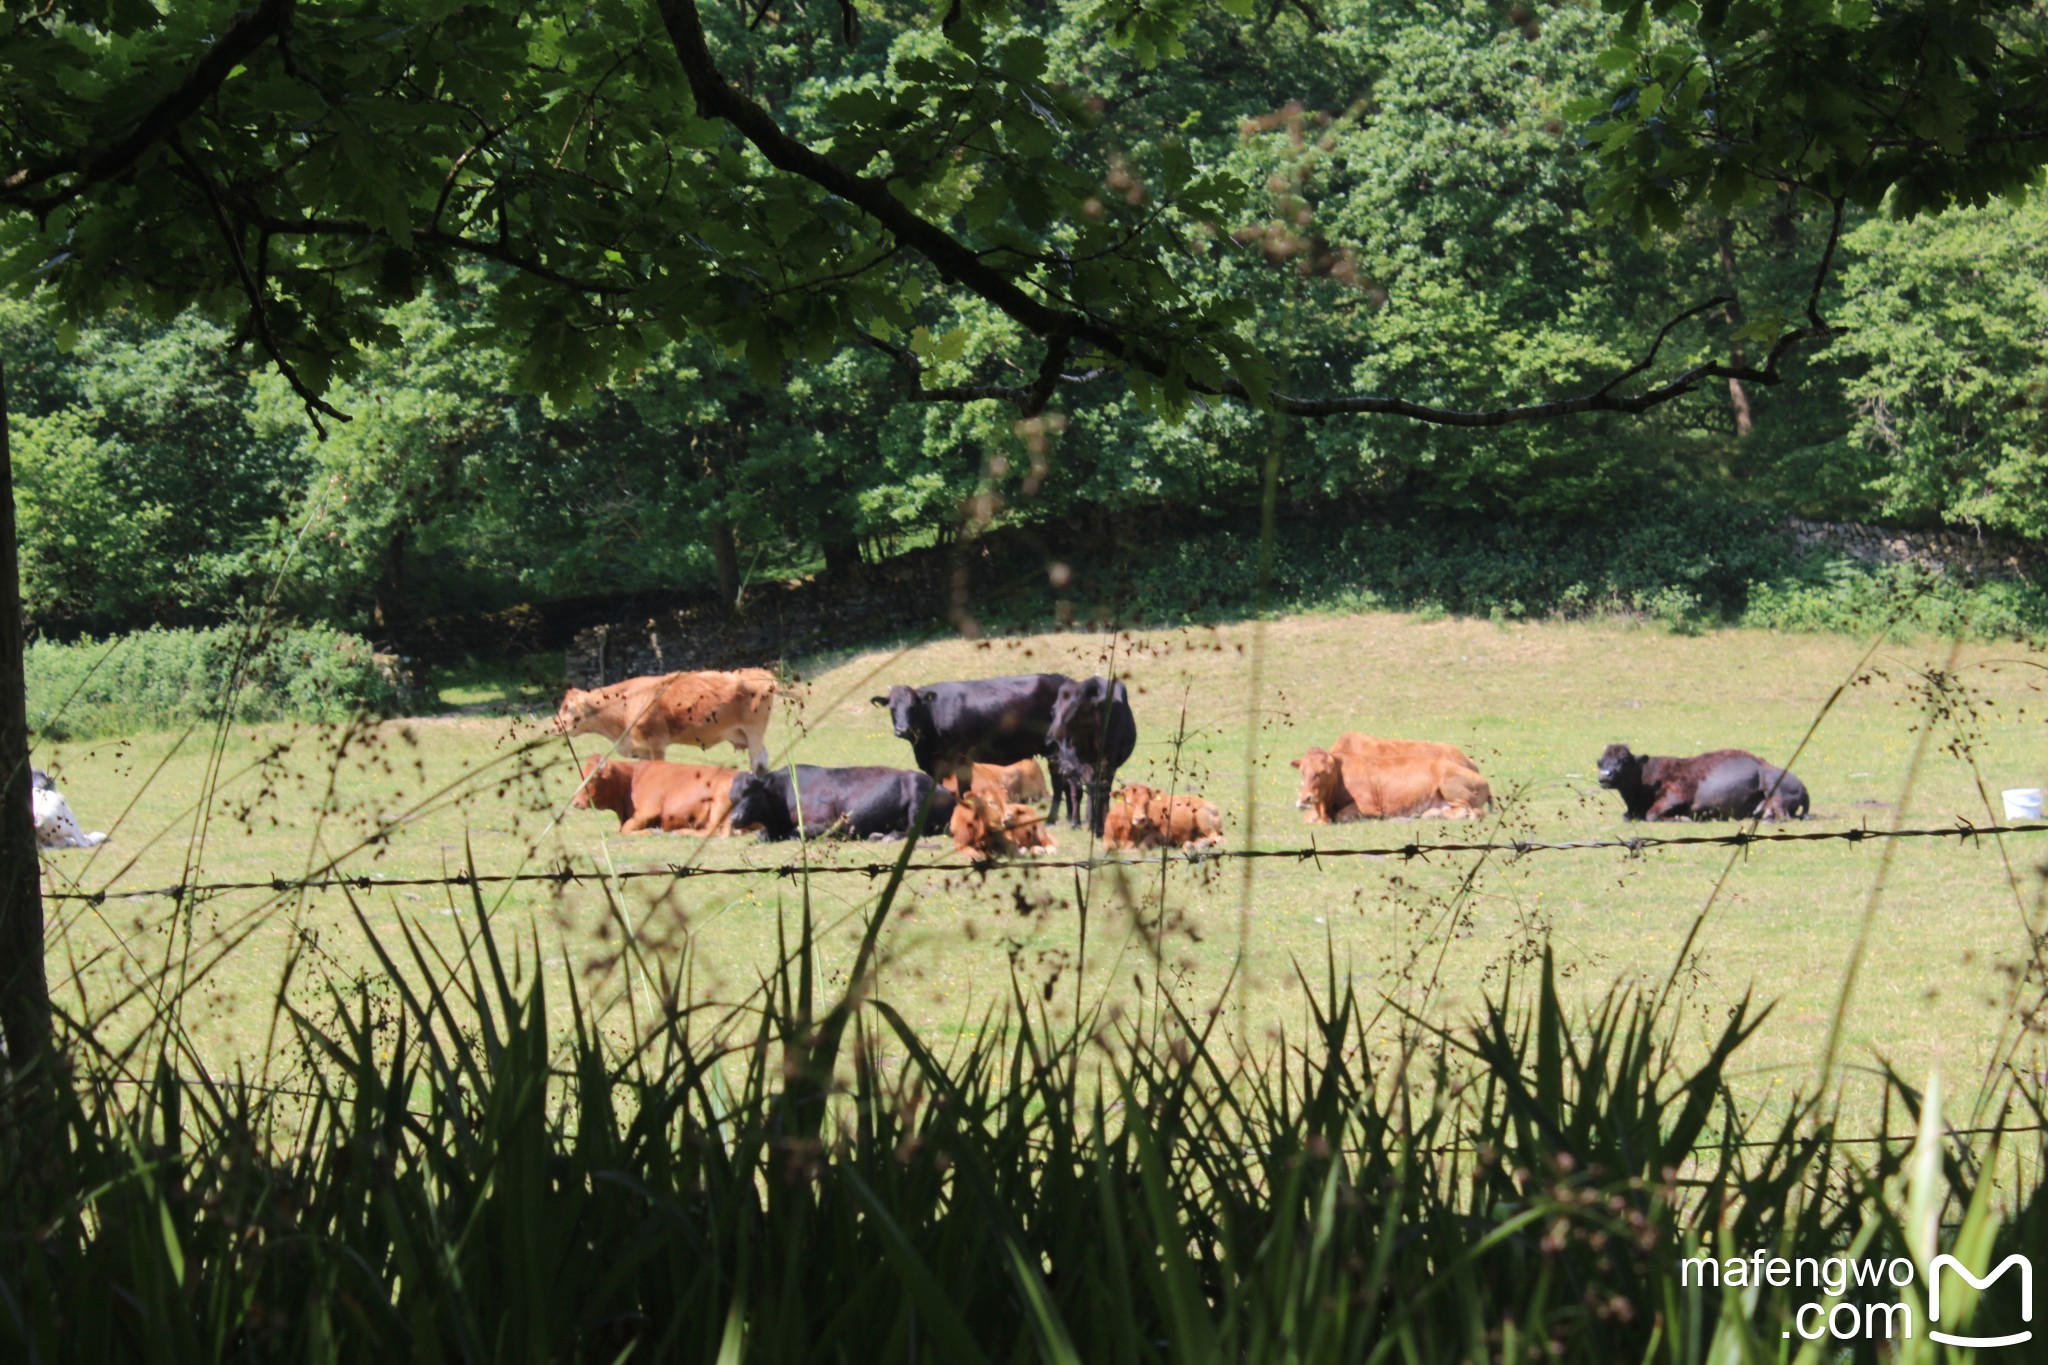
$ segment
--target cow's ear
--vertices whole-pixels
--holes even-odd
[[[927,690],[919,694],[921,700],[928,706],[936,703],[937,697],[935,690]]]
[[[875,696],[870,698],[871,704],[878,707],[882,707],[886,708],[889,704],[889,699],[885,696]]]
[[[1304,760],[1300,758],[1290,761],[1290,767],[1299,770],[1302,766]]]

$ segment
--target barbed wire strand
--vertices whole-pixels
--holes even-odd
[[[997,865],[1031,869],[1087,869],[1281,859],[1312,864],[1322,872],[1324,862],[1357,858],[1413,860],[1440,854],[1501,854],[1517,857],[1535,853],[1619,850],[1633,854],[1680,847],[1729,847],[1929,839],[1977,840],[2048,832],[2048,822],[1982,826],[1960,819],[1953,826],[1885,830],[1861,826],[1835,830],[1767,832],[1743,830],[1725,834],[1656,835],[1567,841],[1511,840],[1424,842],[1352,848],[1316,846],[1273,849],[1164,850],[1152,856],[1030,859],[1001,864],[932,861],[908,863],[906,872],[986,873]],[[894,862],[831,864],[798,862],[763,866],[705,867],[681,863],[621,870],[580,869],[564,865],[545,871],[505,873],[460,873],[437,876],[386,876],[375,874],[325,874],[308,878],[186,884],[142,889],[45,892],[46,899],[80,901],[95,905],[117,900],[163,898],[179,901],[237,891],[275,892],[498,886],[520,883],[574,884],[664,878],[678,881],[722,877],[771,877],[788,880],[809,876],[858,875],[872,880],[894,871]]]

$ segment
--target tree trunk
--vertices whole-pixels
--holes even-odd
[[[863,565],[857,538],[849,536],[837,536],[823,540],[822,547],[825,563],[825,575],[828,579],[842,580],[859,576]]]
[[[408,604],[406,600],[407,585],[406,562],[410,530],[402,527],[392,539],[383,556],[378,578],[373,590],[373,622],[379,633],[393,643],[403,643],[411,623]]]
[[[734,529],[728,521],[721,519],[712,522],[710,528],[711,547],[717,576],[719,597],[722,607],[729,612],[737,609],[741,587],[738,551]]]
[[[29,743],[25,702],[24,637],[19,590],[18,552],[4,366],[0,360],[0,501],[0,1039],[6,1047],[6,1072],[16,1074],[43,1058],[51,1038],[51,1014],[45,963],[44,920],[39,884],[40,870],[32,807]]]
[[[1740,439],[1751,435],[1755,423],[1751,400],[1742,381],[1732,377],[1727,381],[1734,418],[1736,436]],[[1734,253],[1734,220],[1724,218],[1720,226],[1719,241],[1720,263],[1732,294],[1739,290]],[[1741,325],[1742,317],[1739,301],[1731,300],[1725,311],[1726,321],[1733,327]],[[1738,344],[1731,347],[1731,364],[1742,365],[1742,351]]]

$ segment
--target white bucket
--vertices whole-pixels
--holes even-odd
[[[2041,788],[2004,789],[2002,796],[2006,818],[2015,821],[2034,821],[2042,819],[2043,793]]]

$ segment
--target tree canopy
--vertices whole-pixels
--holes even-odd
[[[985,517],[1250,505],[1272,454],[1282,499],[1395,498],[1432,509],[1571,517],[1702,479],[1809,514],[1950,519],[2035,535],[2043,520],[2027,433],[2026,267],[2008,251],[1995,286],[1979,258],[2000,207],[2039,174],[2039,5],[1522,6],[1370,0],[1258,7],[595,4],[579,9],[309,0],[255,6],[59,4],[0,20],[0,267],[23,301],[0,306],[14,397],[27,607],[38,622],[111,630],[143,620],[214,620],[288,564],[285,605],[302,614],[391,631],[423,611],[712,581],[730,598],[744,578]],[[1425,420],[1286,423],[1286,414],[1405,414]]]
[[[1060,387],[1107,372],[1152,408],[1219,394],[1307,417],[1380,412],[1476,426],[1583,411],[1641,412],[1716,379],[1774,383],[1789,349],[1826,331],[1818,303],[1838,234],[1822,234],[1803,298],[1748,307],[1740,334],[1700,335],[1721,299],[1688,300],[1640,355],[1564,395],[1526,380],[1481,394],[1374,391],[1373,338],[1363,323],[1349,372],[1301,372],[1260,342],[1261,299],[1208,285],[1211,273],[1274,255],[1319,260],[1286,186],[1350,130],[1377,122],[1380,84],[1405,78],[1377,40],[1405,17],[1399,4],[1351,11],[1103,0],[1067,7],[997,4],[792,6],[608,0],[570,10],[429,0],[266,0],[241,13],[222,3],[57,0],[5,19],[0,174],[6,281],[50,285],[74,325],[124,302],[161,316],[196,302],[266,353],[308,405],[335,418],[327,389],[396,333],[382,309],[475,259],[507,268],[489,306],[525,385],[565,400],[642,363],[668,341],[697,336],[742,355],[759,380],[852,338],[889,354],[921,397],[1003,396],[1036,413]],[[1557,105],[1557,153],[1589,160],[1589,210],[1646,232],[1796,194],[1840,215],[1887,200],[1905,215],[2022,192],[2048,157],[2048,81],[2041,5],[2010,0],[1934,0],[1898,7],[1858,0],[1611,4],[1601,22],[1567,8],[1517,8],[1521,27],[1598,22],[1597,83]],[[1186,90],[1218,66],[1285,78],[1318,119],[1294,170],[1253,181],[1206,137],[1257,102],[1287,118],[1270,85]],[[929,337],[930,318],[980,310],[1010,335],[952,382],[929,382],[949,357]],[[1337,256],[1323,270],[1370,313],[1371,279]],[[1277,234],[1237,232],[1272,208]]]

